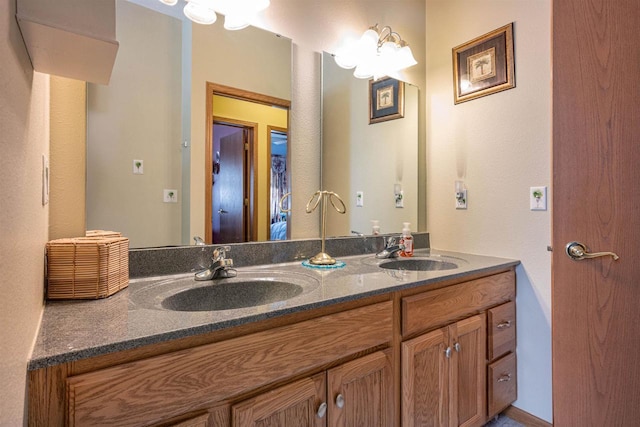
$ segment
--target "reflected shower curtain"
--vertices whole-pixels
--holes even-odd
[[[286,156],[276,155],[272,155],[271,160],[271,173],[270,206],[270,240],[282,240],[286,239],[286,214],[281,211],[279,204],[280,200],[288,191],[286,176]],[[288,198],[283,201],[283,207],[288,210],[289,200]]]

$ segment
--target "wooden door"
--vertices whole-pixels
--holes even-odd
[[[390,349],[371,354],[339,366],[328,371],[328,391],[329,417],[328,422],[330,427],[392,427],[394,422],[394,405],[391,354]]]
[[[450,327],[450,341],[452,349],[451,368],[450,421],[449,425],[467,427],[482,426],[486,418],[486,363],[485,359],[486,351],[486,314],[480,314],[460,321]]]
[[[218,188],[215,193],[218,197],[218,210],[212,213],[219,216],[219,230],[214,230],[213,243],[237,243],[245,241],[245,164],[245,131],[239,127],[237,132],[220,139],[220,170],[217,179],[213,186]]]
[[[318,408],[325,402],[326,394],[326,386],[325,373],[287,385],[232,406],[232,427],[326,427],[327,415],[318,416]]]
[[[402,377],[402,427],[444,427],[449,425],[449,361],[445,356],[445,352],[449,347],[449,328],[443,328],[420,336],[414,339],[402,343],[401,353]]]
[[[553,0],[553,209],[552,330],[554,426],[637,426],[640,421],[640,308],[640,200],[637,189],[640,179],[640,57],[638,31],[640,24],[640,1],[634,0]],[[574,261],[565,254],[565,246],[571,241],[581,241],[592,251],[614,251],[620,258],[616,261],[610,256]]]

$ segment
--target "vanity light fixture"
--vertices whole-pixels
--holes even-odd
[[[393,31],[390,26],[385,26],[380,31],[377,24],[365,31],[358,41],[344,43],[334,57],[337,64],[341,67],[347,69],[355,68],[353,75],[357,78],[367,79],[372,77],[376,79],[388,75],[392,75],[397,72],[417,64],[409,46],[398,33]]]
[[[225,15],[225,21],[224,28],[230,30],[237,30],[245,28],[249,25],[254,16],[265,9],[270,5],[270,0],[184,0],[186,4],[183,10],[185,16],[195,23],[207,25],[212,24],[217,20],[217,16],[216,12]],[[173,6],[177,4],[179,0],[158,0],[166,5]]]

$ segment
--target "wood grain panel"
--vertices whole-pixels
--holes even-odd
[[[449,425],[449,416],[448,412],[449,402],[449,360],[444,356],[449,340],[449,328],[439,329],[402,343],[402,427],[437,427]]]
[[[66,365],[55,366],[29,372],[28,423],[30,427],[53,427],[57,426],[61,427],[66,425],[66,413],[64,410],[64,403],[66,398],[65,379],[67,375]]]
[[[438,289],[407,297],[402,299],[402,333],[406,336],[435,328],[479,312],[488,308],[515,298],[515,272],[512,270],[507,272],[463,283],[445,288]]]
[[[640,324],[640,285],[640,204],[637,194],[640,181],[640,103],[638,31],[640,24],[640,2],[636,0],[554,0],[552,4],[553,130],[552,290],[553,421],[556,426],[637,426],[640,422],[640,335],[636,326]],[[613,251],[620,257],[616,262],[610,257],[573,261],[565,255],[564,246],[573,241],[583,242],[591,252]]]
[[[67,378],[69,404],[69,424],[77,426],[97,426],[101,425],[124,426],[154,422],[198,409],[204,405],[223,400],[248,390],[288,378],[357,352],[390,342],[392,337],[392,302],[388,301],[238,338],[133,362],[95,372]]]
[[[392,350],[385,350],[368,355],[344,364],[328,371],[329,407],[328,425],[332,427],[347,427],[356,426],[379,427],[392,427],[394,423],[393,396],[393,365],[391,360]],[[337,395],[342,395],[344,399],[344,405],[341,409],[336,403]]]
[[[486,316],[483,314],[462,320],[451,326],[452,346],[454,348],[452,362],[453,372],[452,379],[453,389],[450,414],[451,425],[466,427],[482,426],[486,418],[485,414],[486,384],[486,364],[485,360],[486,350]]]
[[[282,426],[311,427],[326,427],[326,415],[322,418],[316,416],[317,409],[326,399],[326,375],[322,373],[310,378],[304,379],[263,394],[233,406],[232,411],[233,415],[232,422],[232,427],[259,427]]]
[[[488,338],[488,360],[491,361],[504,355],[510,352],[515,352],[516,346],[516,305],[514,301],[492,308],[487,312],[488,328],[487,334]]]
[[[516,400],[517,396],[517,376],[516,357],[514,353],[511,353],[488,366],[488,377],[489,381],[488,388],[488,416],[492,417],[498,414]]]

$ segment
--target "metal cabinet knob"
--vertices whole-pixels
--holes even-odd
[[[446,358],[450,358],[451,356],[452,351],[451,347],[446,347],[448,348],[444,351],[445,355]]]
[[[318,418],[323,418],[325,415],[327,411],[327,403],[325,402],[323,402],[319,407],[317,411],[317,414]]]
[[[455,351],[459,353],[461,350],[461,346],[459,342],[456,342],[454,345],[454,347]]]
[[[336,406],[339,408],[343,408],[345,403],[344,397],[342,394],[338,394],[336,398]]]
[[[618,260],[619,256],[612,252],[600,252],[590,253],[585,245],[579,242],[569,242],[566,247],[566,253],[571,259],[576,260],[580,260],[600,257],[607,256],[611,256],[614,260]]]

